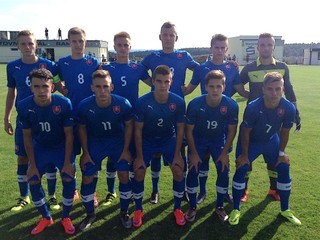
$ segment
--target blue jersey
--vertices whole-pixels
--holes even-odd
[[[224,146],[226,137],[225,134],[225,129],[230,125],[237,125],[238,121],[238,116],[239,108],[237,103],[232,99],[224,95],[223,94],[220,104],[216,107],[212,107],[207,104],[206,99],[206,94],[198,97],[192,100],[188,105],[186,117],[187,117],[187,124],[194,125],[193,134],[194,138],[197,143],[202,143],[213,142],[220,146]]]
[[[43,107],[38,106],[34,101],[32,96],[28,97],[19,103],[17,108],[20,120],[22,124],[23,129],[29,129],[31,128],[33,140],[38,144],[44,147],[49,147],[60,146],[65,144],[65,138],[64,127],[73,127],[74,122],[71,114],[72,110],[72,106],[70,100],[60,95],[52,94],[52,101],[49,106]]]
[[[224,60],[223,64],[219,65],[214,65],[211,61],[207,61],[196,68],[195,69],[192,78],[190,82],[192,85],[197,86],[200,82],[201,88],[201,93],[206,95],[207,91],[205,89],[205,82],[206,84],[205,78],[208,72],[212,71],[213,70],[220,70],[225,74],[226,78],[226,87],[224,92],[222,93],[225,95],[231,97],[234,91],[233,90],[233,86],[241,83],[241,82],[238,69],[234,64]]]
[[[267,109],[264,104],[264,97],[261,97],[253,101],[248,104],[245,110],[241,126],[247,128],[252,128],[250,135],[250,142],[254,141],[257,142],[267,142],[274,137],[278,133],[281,128],[290,128],[293,126],[295,115],[296,110],[293,104],[287,100],[282,97],[279,104],[275,109]]]
[[[29,96],[33,94],[30,89],[31,83],[29,78],[29,74],[32,70],[42,68],[48,69],[52,74],[53,76],[57,75],[57,69],[54,62],[51,61],[44,58],[39,57],[37,63],[29,64],[23,63],[21,58],[8,63],[7,66],[7,88],[16,88],[17,92],[16,102],[16,106],[20,101]]]
[[[124,97],[129,100],[133,107],[138,98],[139,90],[139,80],[146,80],[150,77],[146,68],[141,64],[130,61],[127,63],[121,64],[116,62],[112,62],[109,64],[101,66],[102,68],[110,73],[114,87],[113,93]]]
[[[154,97],[154,92],[151,92],[141,97],[140,97],[136,103],[135,110],[135,121],[144,123],[142,135],[143,138],[152,143],[162,143],[167,141],[171,138],[175,136],[176,132],[176,123],[185,123],[185,103],[183,99],[177,95],[170,92],[168,100],[166,103],[161,104],[157,102]]]
[[[61,80],[65,82],[65,85],[68,90],[68,97],[71,101],[73,106],[73,112],[76,113],[77,108],[80,101],[89,96],[92,95],[91,87],[92,81],[92,73],[98,69],[100,65],[97,58],[88,55],[84,55],[82,59],[75,60],[70,56],[59,59],[58,63],[57,63],[59,75]]]
[[[81,101],[79,105],[78,114],[79,124],[86,125],[88,139],[91,140],[107,138],[113,138],[124,139],[124,134],[125,122],[133,119],[133,113],[132,108],[130,102],[126,99],[120,96],[111,93],[112,100],[110,105],[106,108],[100,108],[96,103],[95,96],[91,96]]]
[[[172,53],[166,54],[162,50],[151,53],[143,59],[142,64],[144,65],[153,72],[158,65],[167,65],[171,70],[173,78],[173,82],[171,86],[170,91],[182,97],[184,97],[181,87],[185,84],[186,72],[187,69],[193,69],[199,65],[192,57],[188,52],[181,50],[176,50]]]

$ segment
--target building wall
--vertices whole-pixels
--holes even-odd
[[[47,58],[57,62],[60,58],[71,54],[71,50],[69,44],[67,40],[38,40],[38,48],[37,52],[41,57],[44,52],[46,57]],[[21,57],[20,52],[17,47],[17,42],[14,40],[0,40],[0,63],[7,63],[11,61]],[[101,59],[102,53],[108,59],[108,42],[104,41],[96,40],[87,40],[86,45],[86,54],[90,53],[95,55],[101,63]]]
[[[308,49],[304,49],[304,65],[320,65],[320,48],[306,48]]]
[[[237,59],[236,58],[237,62],[241,65],[244,65],[256,59],[258,56],[257,46],[258,42],[258,35],[253,36],[245,35],[247,36],[240,35],[242,36],[233,37],[229,38],[229,48],[228,53],[231,57],[235,55]],[[283,59],[284,44],[284,40],[281,40],[281,36],[274,36],[276,44],[274,52],[274,57],[282,61]]]

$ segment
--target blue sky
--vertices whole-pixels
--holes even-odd
[[[74,26],[82,27],[87,32],[87,39],[95,39],[109,41],[109,50],[112,50],[114,34],[120,31],[127,31],[131,36],[133,49],[157,49],[162,47],[158,38],[161,25],[166,21],[171,21],[177,25],[179,39],[175,47],[179,48],[192,47],[209,47],[211,36],[216,33],[222,33],[230,37],[242,35],[258,35],[263,32],[270,32],[278,36],[282,36],[286,43],[303,43],[320,42],[320,32],[318,28],[318,10],[314,5],[314,1],[309,0],[290,2],[278,0],[261,1],[257,0],[231,0],[225,1],[203,0],[193,1],[163,0],[159,1],[147,0],[116,0],[111,1],[107,0],[78,1],[66,0],[0,0],[0,30],[4,31],[30,29],[35,33],[38,39],[44,39],[44,29],[48,27],[50,39],[57,38],[57,30],[61,27],[63,39],[67,37],[67,31]]]

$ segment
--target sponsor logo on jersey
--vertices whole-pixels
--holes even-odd
[[[283,116],[285,112],[284,109],[280,108],[278,108],[277,110],[277,114],[280,118],[281,117]]]
[[[170,111],[173,112],[176,110],[176,103],[170,103],[169,106]]]
[[[113,111],[115,114],[119,114],[120,112],[120,106],[113,106]]]
[[[44,63],[40,63],[39,66],[40,69],[46,69],[46,64]]]
[[[53,106],[52,109],[54,114],[59,114],[61,111],[61,106],[59,105],[55,106]]]
[[[220,109],[220,113],[224,115],[225,114],[227,113],[227,106],[221,106]]]

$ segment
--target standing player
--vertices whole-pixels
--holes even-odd
[[[234,62],[225,61],[225,57],[228,50],[228,39],[225,35],[221,34],[216,34],[212,36],[210,46],[212,58],[199,66],[195,68],[192,78],[190,82],[184,90],[184,95],[190,94],[200,83],[201,87],[201,94],[207,94],[206,85],[206,76],[210,71],[215,70],[221,70],[224,74],[226,78],[225,82],[225,86],[223,94],[230,97],[237,91],[242,97],[248,98],[248,91],[245,90],[243,85],[241,84],[238,67]],[[201,163],[199,173],[200,191],[197,199],[197,203],[201,203],[205,200],[206,196],[206,184],[209,173],[209,155],[204,155]],[[226,197],[229,202],[232,202],[232,198],[227,193]],[[230,149],[231,151],[232,145]]]
[[[94,182],[94,174],[101,169],[101,161],[109,155],[111,163],[116,170],[119,178],[120,206],[120,220],[125,228],[131,228],[131,220],[128,213],[128,207],[130,203],[131,195],[131,182],[129,178],[129,169],[131,162],[131,155],[129,149],[132,136],[133,124],[133,118],[132,107],[128,100],[118,95],[112,94],[113,86],[109,72],[104,70],[98,70],[93,73],[93,80],[91,88],[95,95],[87,98],[80,102],[78,115],[79,119],[79,137],[83,152],[80,159],[80,164],[82,171],[82,178],[81,193],[83,202],[87,212],[87,217],[80,223],[80,230],[84,231],[89,229],[96,217],[94,210],[94,194],[96,186]]]
[[[132,62],[129,58],[131,47],[131,39],[130,35],[126,32],[120,32],[114,35],[114,47],[117,56],[116,61],[110,63],[102,66],[102,69],[106,70],[110,73],[113,85],[113,93],[118,95],[127,98],[133,107],[138,98],[139,90],[139,83],[140,79],[145,83],[151,87],[151,79],[145,67],[139,63]],[[106,166],[107,172],[107,177],[108,193],[104,203],[103,201],[103,205],[110,205],[117,195],[116,194],[115,187],[116,171],[115,166],[109,158]],[[134,156],[134,149],[131,149],[131,152]]]
[[[30,163],[27,173],[27,178],[30,185],[30,191],[32,195],[32,199],[38,211],[43,217],[32,231],[31,234],[35,235],[40,233],[47,227],[53,224],[53,220],[47,207],[45,195],[41,183],[41,177],[45,171],[46,165],[53,164],[58,167],[61,173],[63,188],[63,199],[62,224],[66,233],[71,234],[75,234],[75,229],[70,219],[69,214],[72,207],[75,184],[75,171],[73,149],[73,120],[71,112],[72,108],[70,100],[62,96],[58,95],[52,94],[54,88],[53,81],[53,77],[50,71],[46,69],[38,69],[31,72],[29,78],[31,82],[31,90],[34,96],[29,96],[19,103],[17,108],[23,131],[23,136],[26,152]]]
[[[169,91],[178,95],[184,99],[184,95],[182,89],[185,83],[186,73],[187,69],[192,70],[199,65],[192,57],[188,52],[181,50],[177,50],[174,48],[176,42],[178,38],[176,27],[173,23],[169,22],[165,22],[161,27],[159,38],[162,44],[162,50],[154,52],[149,55],[145,57],[142,63],[144,65],[153,72],[158,65],[167,65],[171,69],[173,81]],[[153,158],[151,163],[152,185],[153,190],[151,195],[150,202],[156,204],[159,199],[159,185],[158,187],[160,173],[161,169],[161,154],[156,154]],[[183,158],[186,162],[185,154],[184,145],[181,150]],[[185,169],[185,175],[187,170]]]
[[[188,142],[188,157],[189,169],[187,177],[187,185],[190,207],[185,217],[187,221],[194,221],[196,214],[197,197],[199,168],[201,162],[205,155],[209,152],[213,159],[217,169],[217,174],[216,189],[217,193],[216,212],[218,216],[222,221],[226,221],[228,217],[223,207],[223,201],[225,196],[228,192],[229,178],[229,150],[232,145],[233,140],[236,134],[238,119],[238,104],[230,98],[222,94],[225,89],[225,83],[226,79],[224,73],[219,70],[212,70],[206,75],[206,79],[205,89],[207,93],[192,100],[189,104],[187,110],[187,115],[186,134]],[[228,129],[227,135],[225,129]]]
[[[154,71],[152,77],[152,82],[154,87],[153,91],[139,98],[135,106],[135,113],[136,115],[134,131],[137,156],[134,162],[134,176],[132,188],[136,206],[133,219],[133,225],[136,227],[141,227],[143,214],[142,201],[144,193],[144,180],[147,166],[148,166],[154,153],[159,153],[163,154],[171,169],[173,176],[174,210],[174,216],[178,225],[182,227],[186,223],[183,212],[181,210],[181,201],[184,193],[185,183],[183,174],[184,164],[180,151],[182,146],[185,122],[185,103],[182,98],[173,93],[169,92],[170,87],[172,83],[172,73],[169,67],[164,65],[159,65]]]
[[[28,159],[24,148],[22,130],[21,125],[19,125],[19,117],[17,117],[15,133],[11,123],[11,116],[14,105],[17,104],[25,98],[31,95],[29,73],[34,69],[45,68],[51,71],[55,75],[58,73],[55,67],[55,63],[43,58],[36,56],[36,51],[38,47],[37,41],[35,35],[29,30],[23,30],[18,33],[17,39],[18,49],[20,50],[22,57],[7,64],[7,85],[8,89],[6,101],[6,107],[4,119],[4,130],[10,135],[15,134],[15,153],[17,156],[18,167],[17,168],[17,176],[20,192],[20,196],[17,201],[17,204],[10,210],[15,211],[19,211],[23,209],[23,207],[30,203],[30,200],[28,196],[28,185],[26,176],[28,167]],[[60,207],[55,196],[56,184],[56,179],[57,169],[51,165],[47,166],[46,174],[48,185],[49,204],[51,209],[58,210]]]
[[[77,123],[76,118],[76,114],[78,106],[81,100],[91,95],[92,95],[91,89],[92,77],[92,73],[98,69],[100,65],[97,58],[85,54],[86,40],[86,34],[84,30],[78,27],[74,27],[68,30],[68,41],[70,45],[71,51],[71,55],[64,57],[59,60],[57,64],[59,75],[61,80],[59,83],[58,89],[62,94],[70,99],[72,103],[73,109],[73,116],[75,119],[75,123]],[[74,149],[76,155],[80,154],[81,147],[79,141],[77,134],[76,127],[74,130],[75,139],[74,140]],[[77,199],[79,194],[75,190],[75,199]],[[95,196],[95,206],[98,206],[98,202]],[[96,178],[98,177],[98,172]],[[94,180],[97,182],[97,179]]]
[[[240,130],[236,153],[236,171],[233,178],[233,192],[234,210],[230,213],[229,222],[232,225],[238,225],[240,216],[240,203],[241,197],[245,189],[245,176],[250,166],[255,159],[262,155],[267,163],[271,164],[276,170],[278,175],[277,182],[277,191],[280,196],[280,202],[281,210],[280,214],[294,224],[299,225],[301,224],[300,220],[295,217],[289,207],[289,200],[292,184],[289,169],[290,161],[285,151],[289,138],[289,133],[294,121],[296,110],[293,104],[282,97],[284,86],[284,81],[282,75],[277,72],[270,72],[265,75],[262,88],[263,96],[249,103],[245,110]]]
[[[275,48],[275,40],[272,34],[268,33],[263,33],[259,35],[257,50],[259,51],[259,56],[257,60],[250,63],[243,68],[240,74],[240,77],[243,84],[249,83],[249,87],[250,93],[248,103],[255,99],[263,95],[262,91],[263,79],[265,73],[273,71],[279,72],[283,75],[284,83],[285,95],[288,100],[295,105],[296,109],[296,114],[295,118],[296,126],[296,130],[299,131],[301,127],[300,117],[296,102],[296,96],[291,83],[290,78],[288,66],[285,63],[275,59],[273,56],[273,52]],[[276,189],[277,179],[277,173],[271,163],[267,163],[267,167],[270,181],[270,188],[267,194],[271,196],[277,201],[281,201]],[[246,188],[242,197],[241,201],[247,201],[248,195],[248,182],[249,176],[252,170],[251,165],[246,178]]]

